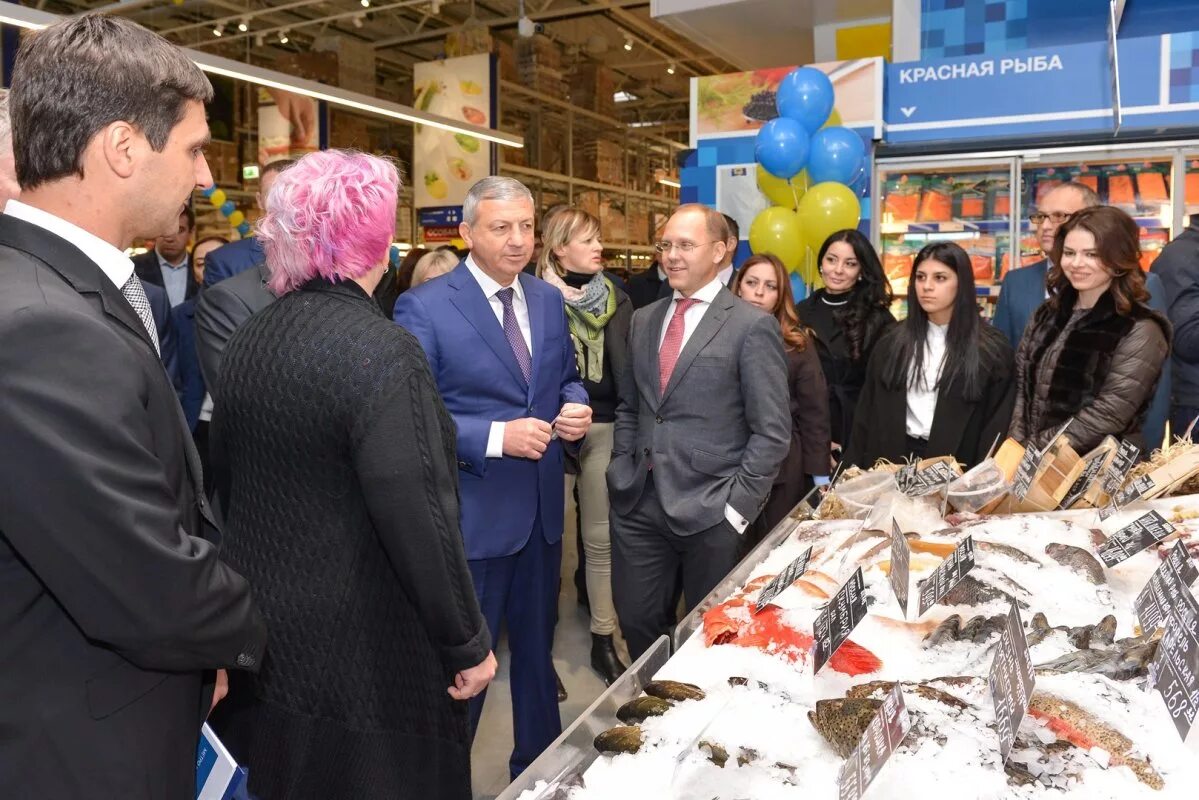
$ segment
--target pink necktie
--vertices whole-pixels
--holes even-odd
[[[678,359],[683,342],[685,327],[684,315],[689,308],[700,301],[693,298],[680,298],[675,303],[675,310],[668,324],[667,330],[660,349],[659,357],[660,393],[664,394]]]

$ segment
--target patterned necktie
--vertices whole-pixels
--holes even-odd
[[[693,298],[680,298],[675,303],[675,310],[668,324],[666,333],[661,345],[659,355],[660,393],[664,394],[678,359],[682,346],[685,329],[685,321],[684,316],[687,310],[700,301]]]
[[[156,352],[161,355],[159,340],[148,300],[138,277],[134,273],[121,288],[121,292],[137,314],[141,322],[150,336]]]
[[[520,368],[526,384],[531,383],[531,359],[528,346],[522,334],[514,312],[513,303],[514,289],[509,287],[499,290],[496,294],[503,306],[503,321],[502,326],[506,337]]]

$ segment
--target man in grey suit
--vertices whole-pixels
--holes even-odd
[[[667,223],[657,248],[673,294],[634,313],[629,340],[629,368],[617,376],[620,400],[616,413],[613,453],[607,475],[611,507],[614,600],[631,655],[636,658],[673,625],[675,578],[681,565],[686,606],[696,606],[735,565],[742,534],[764,506],[774,478],[788,450],[791,433],[787,371],[778,321],[734,296],[717,278],[728,247],[729,231],[721,214],[700,204],[682,205]]]

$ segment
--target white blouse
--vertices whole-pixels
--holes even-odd
[[[938,391],[937,386],[943,369],[946,350],[946,337],[948,325],[939,325],[929,322],[927,331],[921,376],[917,376],[913,367],[907,392],[906,431],[908,436],[927,440],[930,434],[936,409]]]

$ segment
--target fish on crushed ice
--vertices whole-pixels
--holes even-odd
[[[808,712],[808,720],[840,757],[845,758],[853,751],[867,727],[874,718],[878,709],[882,705],[882,701],[868,698],[847,698],[818,700],[813,711]]]
[[[673,707],[674,703],[667,699],[646,695],[632,699],[624,704],[617,710],[616,715],[619,720],[627,724],[640,723],[653,716],[660,716]]]
[[[997,542],[975,539],[975,546],[984,552],[991,552],[1003,555],[1016,561],[1040,566],[1040,562],[1016,547]]]
[[[643,738],[641,729],[636,726],[617,726],[598,734],[595,738],[593,743],[596,750],[602,753],[618,754],[625,753],[637,753],[643,745]]]
[[[695,700],[702,700],[707,695],[697,686],[692,684],[669,680],[656,680],[648,682],[643,689],[644,693],[652,697],[670,701]]]
[[[915,683],[901,682],[903,692],[910,692],[949,707],[957,711],[961,711],[971,707],[970,704],[949,693],[931,686],[926,682]],[[875,697],[890,692],[895,685],[894,681],[871,681],[850,688],[846,693],[847,698],[861,699]]]
[[[1159,639],[1155,637],[1140,641],[1132,639],[1133,645],[1117,646],[1106,649],[1082,649],[1062,656],[1047,663],[1036,665],[1036,669],[1055,672],[1083,672],[1099,674],[1114,680],[1128,680],[1146,675],[1150,664],[1157,652]]]
[[[925,649],[932,648],[951,641],[969,641],[975,643],[981,643],[1002,630],[1006,622],[1006,616],[998,615],[990,617],[976,616],[970,619],[963,625],[959,615],[955,614],[948,617],[931,633],[925,638],[923,645]]]
[[[1045,552],[1050,558],[1080,574],[1093,584],[1099,585],[1106,584],[1106,577],[1102,566],[1096,558],[1087,551],[1074,546],[1060,543],[1051,543],[1045,547]]]

